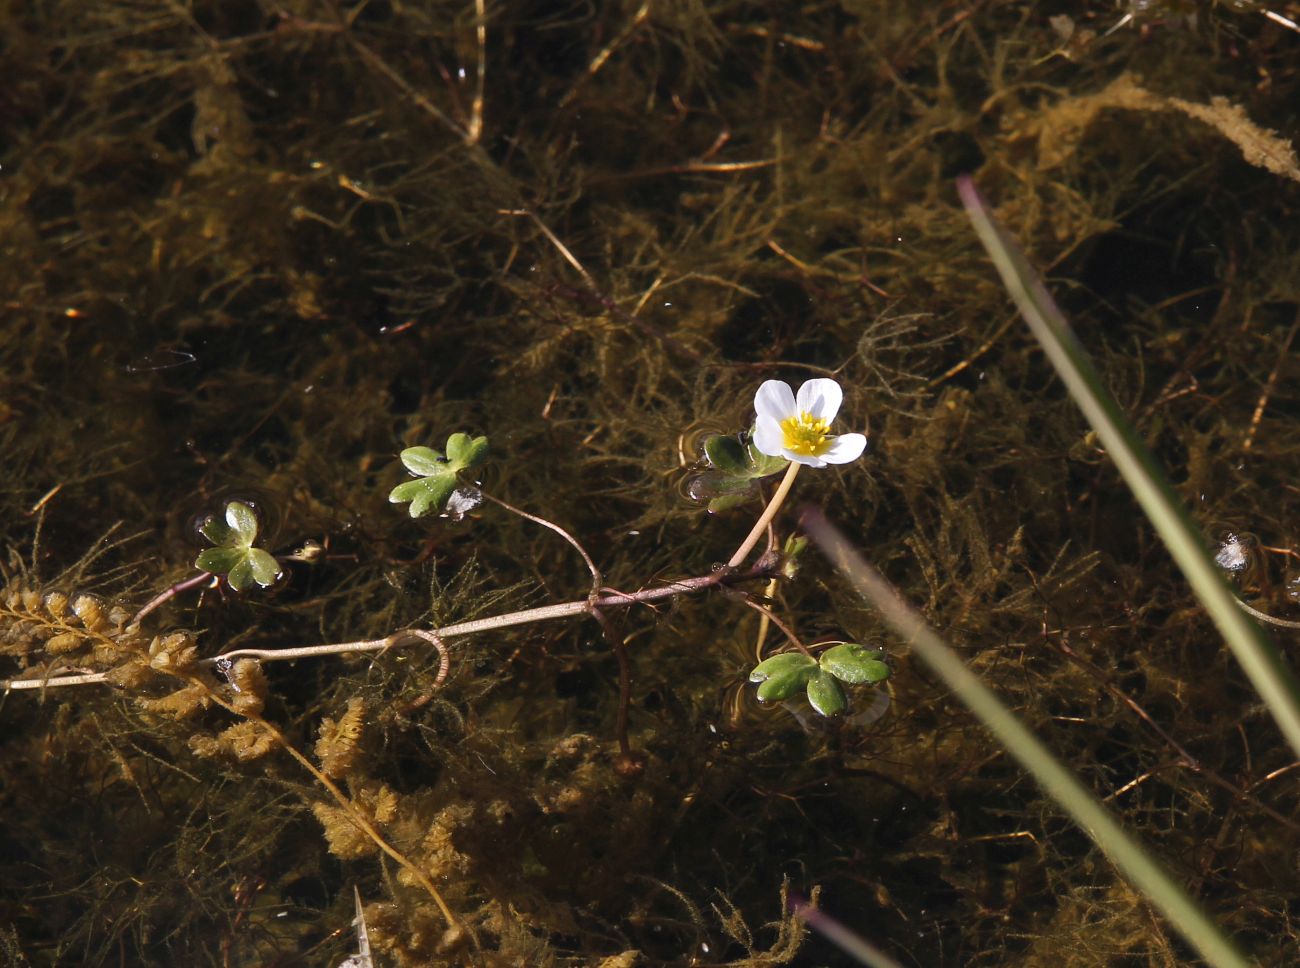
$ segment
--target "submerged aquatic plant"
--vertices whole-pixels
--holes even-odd
[[[261,662],[344,652],[383,651],[416,643],[430,644],[439,655],[439,668],[429,688],[437,689],[446,679],[450,659],[443,638],[472,631],[586,614],[598,621],[620,664],[617,774],[626,777],[639,776],[647,758],[630,747],[627,719],[631,682],[623,639],[613,632],[606,611],[721,586],[793,575],[778,556],[769,556],[746,573],[731,569],[629,593],[609,593],[590,554],[565,528],[489,495],[481,495],[495,505],[558,533],[581,554],[592,574],[592,587],[586,601],[528,610],[440,629],[399,629],[379,640],[271,650],[234,649],[200,660],[191,633],[179,632],[155,639],[145,650],[142,639],[127,653],[107,651],[76,676],[43,676],[5,682],[5,687],[28,689],[111,681],[133,688],[171,678],[174,690],[163,697],[139,696],[140,708],[181,721],[215,704],[240,719],[212,736],[202,732],[190,736],[189,749],[202,758],[247,762],[282,751],[298,762],[329,796],[311,804],[332,853],[345,860],[382,853],[402,867],[410,885],[424,889],[441,921],[440,951],[479,946],[474,925],[457,911],[425,871],[437,867],[430,851],[400,845],[392,827],[403,810],[415,809],[390,789],[367,781],[361,742],[367,706],[355,696],[338,722],[324,720],[316,750],[319,766],[294,746],[280,728],[262,715],[271,687]],[[838,645],[815,660],[801,652],[776,655],[756,671],[762,700],[779,700],[805,688],[813,707],[824,716],[843,714],[849,702],[839,682],[876,684],[889,674],[880,654],[854,645]],[[270,553],[255,546],[260,526],[252,505],[230,500],[221,518],[211,514],[199,529],[214,545],[195,560],[205,579],[222,573],[233,590],[270,585],[281,575],[280,562]],[[419,477],[390,491],[390,503],[409,501],[413,518],[456,499],[459,473],[484,461],[488,438],[453,433],[443,454],[425,446],[402,451],[403,464]],[[135,615],[132,629],[162,601],[196,582],[191,579],[170,588]],[[780,461],[756,452],[745,457],[758,467],[780,469]],[[780,504],[780,491],[760,516],[769,523]],[[743,589],[738,594],[767,617],[772,614]],[[833,415],[834,408],[819,402],[812,412]],[[44,643],[47,653],[61,640],[51,636]],[[790,559],[797,553],[797,543],[786,542]],[[346,792],[338,781],[346,779],[352,785]]]

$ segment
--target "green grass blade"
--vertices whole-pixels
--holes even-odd
[[[1091,792],[996,697],[926,623],[923,617],[903,600],[896,590],[862,559],[837,530],[817,511],[808,511],[803,526],[830,560],[878,610],[884,620],[947,684],[1070,817],[1093,839],[1122,873],[1164,914],[1175,929],[1215,968],[1244,968],[1251,964],[1162,867],[1119,824]]]
[[[1203,542],[1155,462],[1120,411],[1037,274],[994,219],[987,204],[968,177],[958,180],[958,189],[972,223],[1020,311],[1152,523],[1296,753],[1300,756],[1300,689],[1292,672],[1260,628],[1245,614],[1206,551]]]

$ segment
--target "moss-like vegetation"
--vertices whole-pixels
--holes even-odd
[[[908,965],[1177,965],[1189,954],[1107,863],[810,552],[773,604],[805,640],[830,635],[890,652],[892,705],[881,720],[827,723],[757,706],[747,685],[760,617],[718,592],[590,620],[524,626],[452,641],[446,680],[436,650],[412,647],[199,674],[195,661],[222,651],[368,639],[588,595],[584,562],[555,534],[487,503],[459,521],[409,518],[385,498],[405,476],[398,452],[463,431],[492,438],[485,490],[569,529],[622,591],[708,571],[736,548],[760,504],[711,516],[685,497],[705,433],[741,431],[761,380],[835,374],[846,390],[844,418],[872,436],[864,461],[800,477],[798,498],[820,503],[1058,753],[1073,765],[1262,964],[1287,964],[1296,948],[1297,781],[1287,749],[1018,320],[958,206],[951,179],[969,171],[1038,266],[1208,535],[1254,534],[1242,593],[1259,608],[1286,615],[1297,566],[1294,335],[1300,310],[1300,172],[1280,135],[1294,129],[1300,35],[1246,5],[1151,4],[1119,31],[1113,3],[959,2],[488,4],[481,36],[474,2],[57,1],[3,4],[0,178],[0,544],[9,549],[0,598],[0,679],[110,669],[112,684],[8,693],[0,710],[0,950],[10,965],[335,965],[354,948],[352,884],[359,885],[377,958],[382,965],[618,965],[851,963],[785,912],[787,898],[816,896],[822,908]],[[262,546],[281,554],[314,539],[323,551],[266,592],[196,588],[129,622],[156,593],[193,575],[199,523],[236,498],[257,508]],[[619,751],[620,661],[607,636],[621,641],[632,684],[627,734],[637,768]],[[384,854],[359,817],[403,857]]]

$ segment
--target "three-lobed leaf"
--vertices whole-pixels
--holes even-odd
[[[409,503],[408,511],[411,518],[418,518],[433,510],[441,510],[452,496],[458,486],[457,473],[481,464],[488,455],[488,438],[482,437],[474,438],[464,433],[453,433],[447,441],[445,454],[429,447],[419,446],[404,449],[399,456],[403,464],[417,479],[399,484],[390,491],[389,501],[393,503]]]
[[[283,574],[276,557],[264,550],[253,546],[260,525],[252,505],[237,501],[227,503],[223,520],[212,514],[200,525],[199,531],[216,546],[205,550],[196,557],[195,568],[215,574],[224,574],[232,590],[242,591],[256,584],[267,588]]]
[[[389,501],[393,503],[410,502],[409,515],[413,518],[419,518],[430,511],[439,509],[445,504],[457,487],[457,483],[454,473],[447,473],[436,476],[424,477],[398,485],[390,492]]]

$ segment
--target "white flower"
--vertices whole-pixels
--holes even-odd
[[[852,462],[862,454],[866,445],[866,437],[858,432],[835,436],[829,433],[829,428],[841,405],[842,391],[834,380],[821,378],[807,381],[800,387],[797,397],[786,382],[771,380],[762,383],[755,396],[756,424],[753,440],[755,447],[766,455],[783,457],[793,462],[815,467]]]

